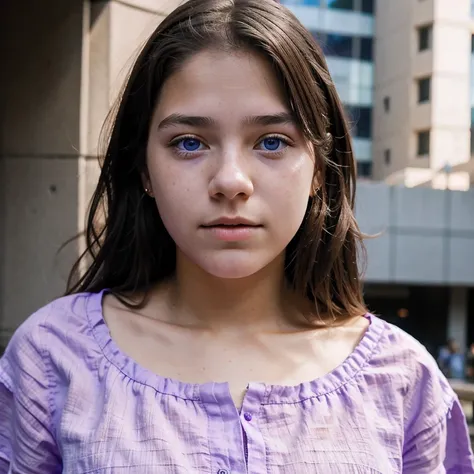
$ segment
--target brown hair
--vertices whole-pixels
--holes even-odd
[[[289,10],[272,0],[190,0],[171,13],[154,31],[135,63],[122,94],[111,126],[107,149],[103,157],[101,174],[91,202],[86,231],[87,248],[73,268],[69,279],[67,293],[108,289],[121,298],[130,292],[147,289],[152,284],[171,276],[175,269],[175,245],[165,228],[153,200],[145,199],[140,175],[146,168],[145,152],[152,113],[163,84],[189,57],[207,48],[254,51],[264,55],[272,64],[298,123],[308,140],[313,143],[316,155],[315,177],[319,186],[315,196],[309,199],[306,215],[300,228],[287,248],[285,272],[289,283],[315,303],[317,314],[340,320],[365,313],[358,267],[358,251],[363,241],[353,214],[355,191],[355,164],[351,142],[343,108],[337,94],[321,49],[310,34]],[[91,262],[84,274],[78,274],[83,262]]]

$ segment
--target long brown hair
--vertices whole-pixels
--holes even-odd
[[[140,175],[146,170],[145,153],[151,117],[163,83],[191,56],[207,48],[254,51],[264,55],[272,64],[285,92],[287,100],[303,132],[315,149],[315,178],[319,186],[314,197],[309,199],[306,215],[298,232],[287,248],[285,272],[290,285],[315,303],[316,313],[340,319],[365,313],[358,264],[358,252],[362,245],[362,237],[354,217],[356,171],[350,136],[344,112],[321,49],[310,34],[290,11],[273,0],[189,0],[169,15],[154,31],[135,63],[119,101],[110,129],[107,149],[103,157],[100,177],[90,205],[86,230],[86,250],[73,267],[68,283],[67,294],[86,291],[95,292],[107,288],[122,299],[125,294],[146,288],[171,276],[175,269],[176,247],[164,226],[153,200],[145,199]],[[80,270],[86,261],[88,266],[81,276]]]

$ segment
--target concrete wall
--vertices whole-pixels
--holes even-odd
[[[365,280],[370,283],[393,283],[462,286],[474,286],[474,192],[445,191],[422,188],[391,187],[381,183],[362,182],[359,184],[356,214],[362,231],[372,235],[381,232],[382,236],[366,241],[368,256],[368,265]]]
[[[0,18],[0,39],[4,53],[0,75],[1,118],[0,145],[0,347],[23,319],[41,306],[64,292],[67,274],[81,247],[81,241],[69,246],[58,256],[57,251],[66,240],[83,230],[85,212],[98,175],[97,144],[104,117],[115,100],[140,46],[164,17],[181,0],[127,0],[102,2],[50,0],[47,4],[26,0],[22,2],[9,2],[3,6]]]
[[[374,119],[374,179],[385,179],[389,184],[420,185],[443,189],[447,188],[463,190],[469,188],[470,181],[468,173],[456,169],[462,164],[470,161],[470,52],[472,28],[469,0],[457,0],[454,9],[452,0],[427,0],[421,1],[403,0],[391,2],[381,0],[377,4],[378,9],[376,28],[376,73]],[[431,76],[431,96],[429,102],[420,104],[417,100],[417,80]],[[418,52],[418,28],[428,25],[432,26],[431,48]],[[417,132],[430,130],[430,153],[424,156],[417,156]],[[390,97],[392,108],[387,113],[383,106],[384,97]],[[391,150],[391,163],[384,163],[384,152],[387,148]],[[443,171],[447,165],[454,170],[448,175]]]
[[[2,65],[0,76],[1,105],[0,110],[0,146],[2,205],[0,212],[1,245],[0,288],[0,319],[3,330],[0,339],[23,317],[53,296],[63,292],[65,276],[75,254],[74,245],[59,258],[55,254],[62,243],[77,232],[79,139],[83,9],[82,1],[51,0],[46,11],[44,3],[31,1],[4,3],[0,17],[0,41],[3,46]]]
[[[411,114],[411,105],[413,101],[413,94],[411,78],[412,74],[412,52],[413,44],[412,7],[414,2],[410,0],[387,1],[379,0],[377,6],[375,36],[375,69],[373,149],[373,174],[375,179],[381,179],[408,166],[411,152],[410,133],[410,127],[407,121]],[[384,161],[384,152],[387,148],[391,150],[391,162],[388,166]],[[384,100],[387,96],[390,102],[390,111],[384,112]],[[429,64],[432,60],[429,56],[422,61]],[[430,4],[434,0],[424,0],[421,4]]]

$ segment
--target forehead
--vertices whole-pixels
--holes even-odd
[[[231,53],[220,51],[208,50],[196,54],[186,61],[178,71],[169,77],[163,86],[157,106],[156,113],[161,116],[171,113],[186,113],[204,111],[208,114],[220,112],[249,114],[278,113],[288,110],[282,87],[270,63],[263,57],[257,54],[245,52]]]

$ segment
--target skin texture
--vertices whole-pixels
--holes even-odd
[[[121,349],[143,366],[163,376],[191,383],[228,382],[236,406],[240,405],[248,383],[253,381],[282,385],[293,385],[314,379],[334,369],[351,353],[369,324],[364,317],[355,318],[335,327],[307,323],[306,317],[311,314],[311,303],[291,292],[284,283],[284,250],[302,223],[309,196],[316,185],[314,153],[291,118],[278,82],[265,59],[250,53],[231,54],[217,51],[204,51],[194,56],[164,84],[151,124],[147,153],[148,174],[142,177],[150,199],[155,199],[164,224],[177,245],[177,266],[174,278],[155,286],[145,307],[133,312],[109,294],[104,301],[104,316],[114,339]],[[258,226],[249,230],[244,240],[223,239],[205,226],[215,219],[237,216],[248,219]],[[256,116],[277,116],[281,119],[266,120],[266,124],[256,122]],[[183,120],[182,116],[205,117],[205,120]]]

